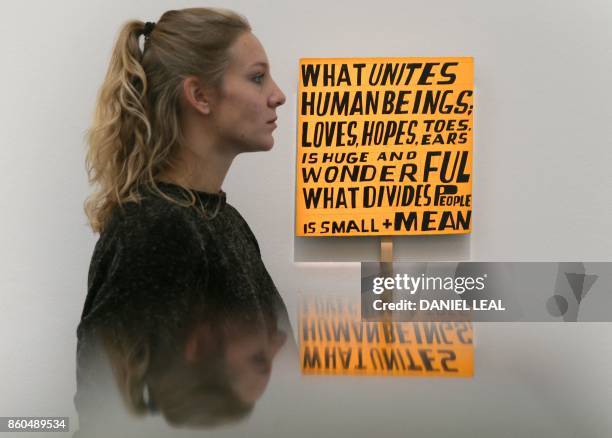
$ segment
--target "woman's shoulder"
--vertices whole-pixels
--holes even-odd
[[[182,296],[194,288],[206,271],[208,264],[207,243],[203,231],[194,224],[188,208],[163,199],[152,197],[145,197],[137,202],[126,202],[116,207],[109,222],[100,235],[93,252],[88,277],[88,292],[82,315],[82,319],[91,315],[104,315],[116,306],[126,309],[126,303],[140,303],[146,305],[148,297],[155,296],[157,300],[169,300],[174,296]]]
[[[248,223],[241,213],[233,206],[231,204],[227,203],[223,210],[224,214],[224,219],[227,223],[227,227],[232,229],[236,232],[240,233],[249,241],[253,244],[257,251],[257,254],[261,256],[259,244],[255,235]]]

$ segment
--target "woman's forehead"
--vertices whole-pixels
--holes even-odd
[[[243,70],[246,69],[259,66],[268,68],[268,61],[267,56],[263,47],[257,38],[250,32],[244,32],[234,43],[230,48],[229,51],[231,61],[229,67]]]

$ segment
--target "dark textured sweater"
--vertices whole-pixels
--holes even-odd
[[[273,303],[285,312],[280,296],[262,261],[257,241],[246,222],[234,207],[226,202],[225,194],[195,193],[208,213],[207,218],[194,208],[182,207],[144,189],[141,203],[126,203],[123,208],[117,208],[96,244],[89,271],[88,289],[78,333],[87,325],[96,326],[118,320],[128,327],[131,320],[136,324],[157,324],[162,317],[164,324],[172,323],[168,319],[176,318],[176,324],[180,324],[193,305],[222,309],[225,302],[234,310],[243,307],[251,313],[259,306],[268,307]],[[165,194],[184,199],[184,191],[174,184],[159,182],[158,186]]]

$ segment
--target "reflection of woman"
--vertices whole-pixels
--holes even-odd
[[[285,341],[286,334],[277,327],[276,313],[274,309],[229,309],[222,311],[213,308],[203,312],[198,309],[194,315],[185,315],[185,319],[191,321],[186,329],[163,326],[148,333],[135,327],[127,331],[112,323],[96,331],[103,346],[103,353],[107,355],[120,393],[128,410],[136,414],[161,412],[171,424],[179,426],[208,426],[242,418],[249,413],[265,389],[269,380],[274,357]],[[89,394],[81,394],[81,400]]]
[[[163,323],[180,327],[195,295],[197,305],[205,308],[212,303],[223,303],[229,290],[234,302],[276,304],[282,306],[282,301],[262,261],[257,241],[241,215],[227,201],[221,186],[234,157],[241,152],[269,150],[273,145],[272,133],[276,126],[276,108],[284,103],[285,97],[271,77],[266,54],[245,19],[229,11],[196,8],[165,12],[157,23],[127,22],[119,34],[108,71],[99,95],[93,124],[88,134],[89,148],[87,158],[90,180],[98,189],[87,201],[85,208],[93,230],[100,233],[90,265],[87,295],[79,328],[79,342],[88,327],[102,327],[108,321],[118,321],[129,326],[129,321],[140,321],[151,329]],[[142,51],[138,37],[145,35]]]
[[[134,303],[129,299],[112,314],[102,320],[92,319],[82,322],[79,328],[79,345],[77,359],[77,391],[74,401],[79,414],[80,431],[77,436],[109,436],[108,425],[126,417],[125,412],[139,416],[160,413],[170,425],[177,427],[206,427],[240,420],[249,414],[267,387],[275,357],[286,340],[283,317],[275,301],[261,300],[254,296],[247,299],[237,291],[224,291],[222,300],[209,300],[202,304],[198,293],[187,291],[164,302]],[[125,309],[139,307],[138,312],[130,312]],[[127,436],[125,428],[121,424],[122,435]],[[132,420],[131,426],[138,428],[138,424]],[[149,320],[155,318],[156,324],[150,324]]]

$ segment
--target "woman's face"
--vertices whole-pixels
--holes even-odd
[[[285,102],[285,96],[271,77],[269,63],[265,52],[259,40],[250,32],[244,32],[229,49],[230,62],[225,72],[219,89],[215,92],[211,101],[210,112],[211,120],[216,129],[220,144],[229,145],[234,148],[236,153],[252,151],[268,150],[272,148],[274,141],[272,134],[276,126],[276,108]]]

